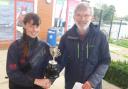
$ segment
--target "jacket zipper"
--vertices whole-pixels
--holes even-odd
[[[77,56],[79,60],[80,52],[80,47],[78,42],[77,49]]]
[[[87,54],[86,55],[88,60],[89,52],[89,46],[87,41],[86,50]]]
[[[80,46],[78,42],[77,49],[77,56],[79,60],[80,57]],[[89,54],[89,46],[87,41],[86,50],[86,56],[88,60]],[[82,46],[82,54],[83,52],[83,44]]]

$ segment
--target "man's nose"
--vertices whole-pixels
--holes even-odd
[[[81,18],[81,21],[84,21],[86,19],[83,15]]]

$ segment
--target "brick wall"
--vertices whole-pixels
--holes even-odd
[[[41,18],[41,30],[39,36],[41,39],[46,40],[47,39],[47,35],[48,27],[49,29],[52,25],[52,14],[53,4],[52,3],[48,4],[47,5],[46,0],[38,0],[37,11],[38,14]]]

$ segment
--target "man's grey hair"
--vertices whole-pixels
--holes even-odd
[[[88,2],[80,2],[76,7],[74,11],[74,16],[76,12],[80,11],[84,11],[88,9],[90,9],[91,12],[90,12],[93,17],[94,12],[93,10],[93,6],[92,8]]]

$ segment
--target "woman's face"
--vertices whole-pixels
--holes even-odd
[[[36,38],[38,35],[40,30],[40,26],[34,25],[33,24],[33,20],[31,20],[31,21],[25,24],[25,27],[24,25],[26,35],[30,36],[32,38]]]

